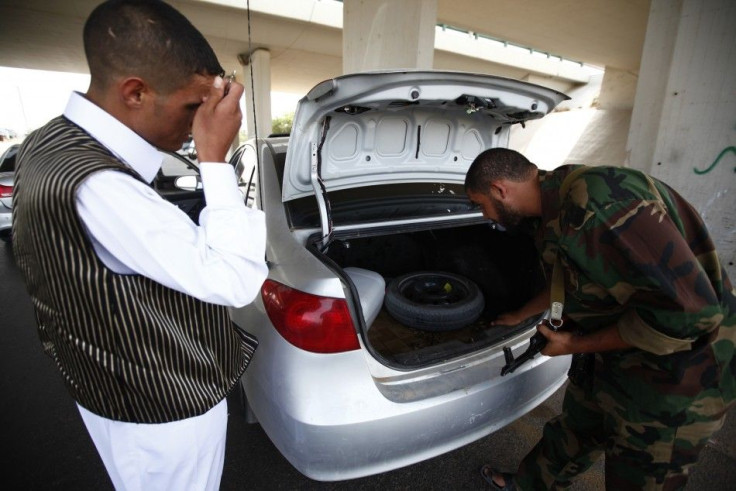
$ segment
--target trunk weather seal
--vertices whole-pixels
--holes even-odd
[[[319,211],[322,232],[322,236],[319,242],[319,246],[320,252],[325,252],[332,238],[333,227],[330,203],[325,184],[321,176],[322,160],[322,150],[329,129],[331,117],[327,116],[324,120],[322,126],[319,144],[312,143],[311,148],[311,155],[310,178],[317,202]]]
[[[417,130],[417,143],[415,153],[415,159],[419,159],[419,154],[421,142],[421,129],[422,129],[421,125],[418,125]]]

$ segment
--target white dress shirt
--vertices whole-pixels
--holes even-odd
[[[252,302],[266,277],[265,250],[266,231],[264,212],[246,208],[231,165],[205,162],[200,165],[206,203],[198,226],[175,205],[165,200],[149,186],[127,174],[112,170],[96,172],[87,178],[77,190],[77,209],[97,255],[107,267],[120,274],[140,274],[171,288],[207,302],[236,307]],[[158,150],[130,129],[79,93],[72,93],[63,115],[82,128],[150,183],[161,166],[162,158]]]

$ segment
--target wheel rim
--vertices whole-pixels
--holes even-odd
[[[400,285],[399,290],[404,297],[413,302],[426,305],[447,305],[456,303],[467,296],[468,292],[464,285],[445,276],[431,275],[425,275],[407,279]]]

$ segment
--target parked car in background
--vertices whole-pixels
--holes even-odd
[[[162,166],[155,178],[152,185],[164,198],[173,203],[189,215],[194,222],[198,223],[199,214],[204,206],[204,196],[199,175],[199,170],[196,162],[176,153],[162,151]],[[14,182],[15,158],[20,145],[16,144],[7,149],[0,159],[0,239],[9,242],[12,238],[12,198]]]
[[[0,128],[0,141],[5,141],[14,139],[18,136],[16,131],[12,129],[8,128]]]
[[[153,184],[154,189],[165,199],[175,204],[186,213],[196,224],[199,220],[199,214],[205,205],[203,188],[201,183],[199,167],[196,160],[192,160],[178,153],[162,151],[163,160],[161,168],[154,179]]]
[[[197,161],[197,153],[195,144],[193,138],[190,137],[182,146],[180,150],[177,151],[177,153],[193,161]]]
[[[491,327],[489,323],[501,312],[517,308],[538,292],[544,282],[533,242],[526,234],[500,229],[485,219],[464,193],[464,176],[472,160],[486,148],[507,146],[511,126],[544,116],[567,96],[537,85],[485,75],[422,71],[346,75],[317,84],[298,104],[290,137],[271,137],[246,142],[231,158],[248,205],[266,212],[269,274],[258,299],[246,307],[230,310],[233,321],[259,338],[259,349],[241,381],[248,420],[258,421],[280,452],[303,474],[320,481],[344,480],[395,469],[450,451],[502,428],[541,403],[565,382],[570,358],[538,356],[509,375],[501,376],[506,346],[517,355],[525,350],[541,315],[512,326]],[[394,316],[387,307],[400,302],[406,311]],[[420,323],[408,322],[421,315]]]
[[[6,149],[0,157],[0,240],[9,241],[12,236],[12,197],[14,182],[15,158],[20,145],[18,144],[13,144]]]

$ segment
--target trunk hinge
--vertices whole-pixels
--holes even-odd
[[[326,250],[332,238],[333,226],[331,214],[331,208],[327,191],[321,176],[322,158],[322,150],[326,137],[330,122],[329,116],[324,119],[319,144],[312,143],[311,148],[311,155],[310,178],[317,202],[319,211],[322,232],[322,236],[318,244],[321,252]]]

